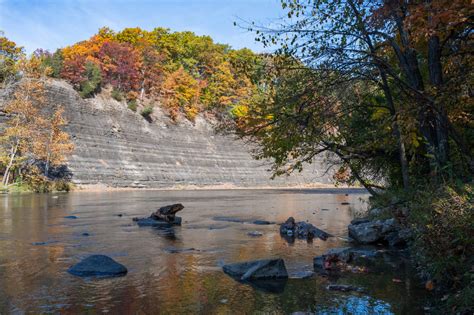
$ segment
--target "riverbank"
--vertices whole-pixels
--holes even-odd
[[[76,192],[93,192],[116,191],[170,191],[193,190],[282,190],[321,189],[333,189],[338,191],[343,190],[366,190],[363,188],[343,185],[339,186],[328,184],[317,183],[315,184],[294,185],[284,186],[239,186],[231,184],[209,185],[204,185],[200,186],[196,185],[175,185],[161,188],[149,187],[140,188],[138,187],[115,187],[104,185],[78,185],[72,190]]]

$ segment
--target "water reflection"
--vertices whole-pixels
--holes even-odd
[[[0,313],[83,313],[87,312],[134,313],[199,313],[206,314],[267,312],[282,313],[309,311],[325,314],[377,314],[414,312],[422,302],[422,292],[412,285],[408,274],[398,271],[396,277],[404,280],[401,284],[392,282],[393,274],[388,271],[364,275],[351,275],[336,281],[365,288],[367,294],[328,292],[325,288],[330,280],[318,277],[307,279],[290,279],[282,285],[268,284],[251,285],[238,282],[224,274],[219,266],[224,263],[276,257],[284,258],[289,273],[312,270],[312,258],[333,247],[345,246],[346,226],[352,218],[352,209],[363,206],[361,198],[367,197],[358,191],[349,192],[314,190],[246,190],[242,191],[143,191],[4,196],[0,196]],[[91,254],[106,254],[128,267],[130,273],[121,278],[94,280],[77,278],[66,273],[68,266]],[[285,221],[289,216],[305,220],[336,236],[325,242],[317,239],[312,242],[297,240],[289,244],[279,234],[277,225],[255,225],[247,222],[258,219],[279,222]],[[187,207],[179,214],[183,217],[183,225],[165,229],[139,227],[131,222],[133,217],[146,216],[159,206],[181,202]],[[215,221],[216,216],[244,218],[245,222]],[[246,234],[251,231],[263,232],[263,236],[256,238]],[[70,215],[78,216],[74,220],[63,218]],[[351,205],[340,205],[347,201]]]

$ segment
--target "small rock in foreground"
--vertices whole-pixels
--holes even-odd
[[[109,277],[122,276],[127,273],[127,268],[121,264],[109,257],[104,255],[93,255],[86,258],[80,262],[70,267],[67,271],[71,274],[76,276],[85,277],[91,277],[95,276],[104,277]]]

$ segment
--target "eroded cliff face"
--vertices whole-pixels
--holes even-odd
[[[186,120],[177,123],[173,122],[156,107],[154,112],[153,122],[149,122],[140,115],[128,109],[124,103],[120,103],[112,99],[99,96],[93,99],[84,100],[65,82],[54,80],[48,83],[47,90],[48,101],[64,106],[66,118],[69,122],[67,128],[76,148],[67,163],[74,183],[81,185],[105,185],[115,187],[172,188],[191,186],[231,186],[244,187],[289,186],[323,183],[327,184],[331,183],[331,177],[324,174],[326,168],[318,161],[309,166],[301,173],[270,180],[269,161],[258,161],[253,159],[250,153],[250,147],[233,137],[216,134],[210,123],[199,116],[194,124]]]

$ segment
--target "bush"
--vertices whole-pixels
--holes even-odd
[[[474,201],[473,184],[457,187],[451,187],[435,190],[424,190],[414,201],[410,203],[411,213],[409,221],[413,226],[416,234],[413,251],[420,272],[425,279],[432,281],[438,294],[442,297],[441,311],[448,313],[458,313],[462,314],[471,310],[474,290],[474,273],[472,267],[474,263]]]
[[[112,98],[120,102],[123,100],[123,95],[121,91],[119,90],[114,88],[111,93]]]
[[[100,69],[97,65],[91,62],[86,62],[86,68],[85,72],[87,79],[80,84],[80,89],[79,94],[84,98],[90,97],[99,92],[100,90],[102,78]]]
[[[134,98],[133,100],[128,101],[128,108],[133,111],[136,112],[137,108],[137,102]]]
[[[153,112],[153,106],[149,105],[150,106],[147,106],[142,110],[140,114],[145,118],[149,118],[150,116]]]
[[[55,191],[59,191],[68,192],[72,190],[73,188],[73,184],[70,182],[66,180],[56,180],[52,182],[52,190]]]

